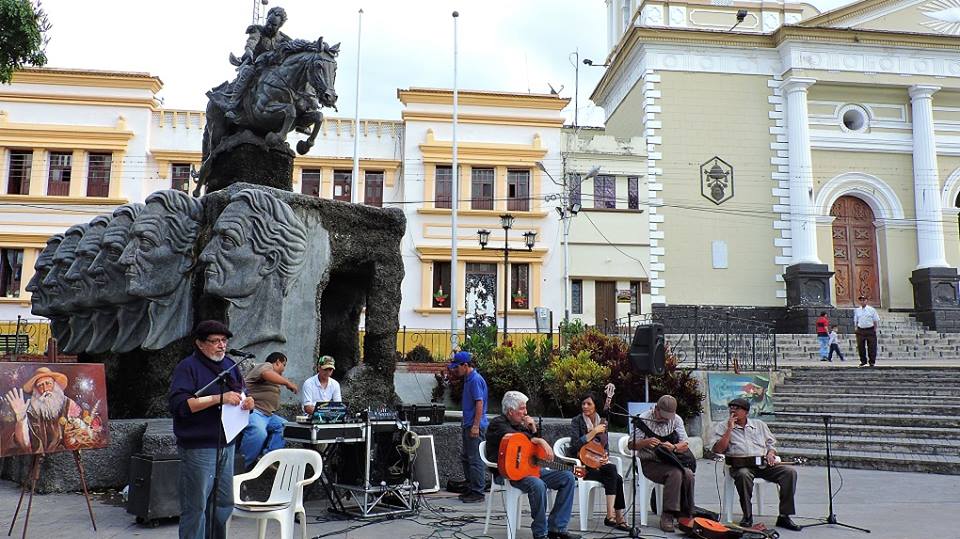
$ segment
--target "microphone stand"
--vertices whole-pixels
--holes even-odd
[[[640,530],[641,528],[637,526],[636,503],[638,474],[642,473],[639,466],[637,455],[635,450],[631,450],[631,466],[630,470],[632,475],[631,488],[631,528],[628,535],[624,535],[604,536],[610,539],[643,539]],[[636,422],[641,421],[640,414],[635,415],[620,413],[610,410],[606,413],[613,415],[630,418],[636,429]],[[647,499],[642,503],[650,503]]]
[[[828,486],[828,516],[818,522],[811,524],[803,525],[802,528],[812,527],[826,525],[836,525],[868,533],[872,532],[868,529],[858,527],[840,522],[837,519],[834,509],[833,501],[834,493],[832,489],[832,478],[831,443],[831,429],[830,424],[831,416],[823,413],[822,418],[824,423],[825,431],[826,462]]]
[[[222,423],[218,429],[215,468],[215,473],[212,496],[212,503],[209,510],[208,519],[208,537],[214,537],[215,518],[217,507],[219,485],[221,477],[221,462],[223,450],[224,438]],[[199,398],[205,394],[207,390],[215,384],[217,384],[220,391],[219,400],[217,407],[219,414],[222,418],[223,396],[226,383],[225,379],[232,371],[252,357],[256,357],[251,354],[250,357],[244,357],[230,367],[221,371],[214,379],[193,394],[194,398]]]

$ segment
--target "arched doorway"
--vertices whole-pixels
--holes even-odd
[[[876,232],[874,224],[874,214],[869,205],[862,200],[853,196],[842,196],[835,201],[829,214],[835,218],[832,229],[834,259],[836,302],[838,306],[856,305],[856,299],[862,294],[866,296],[870,305],[880,306],[879,274],[878,270]]]

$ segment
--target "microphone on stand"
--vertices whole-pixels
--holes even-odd
[[[249,359],[256,358],[256,355],[251,353],[236,349],[229,349],[227,352],[228,355]]]

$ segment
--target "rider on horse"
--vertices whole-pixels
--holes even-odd
[[[237,77],[231,86],[232,92],[228,101],[223,103],[227,119],[236,122],[239,117],[238,110],[241,106],[245,95],[255,75],[261,71],[266,64],[275,63],[280,59],[275,58],[273,53],[281,43],[290,41],[290,37],[280,31],[280,27],[287,21],[287,15],[284,9],[280,7],[273,7],[268,11],[265,25],[250,25],[246,31],[248,36],[243,55],[238,59],[231,53],[230,60],[232,64],[238,66],[238,72]]]

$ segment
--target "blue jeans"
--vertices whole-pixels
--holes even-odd
[[[539,537],[547,535],[549,525],[549,531],[565,532],[570,519],[575,490],[577,483],[573,474],[568,471],[542,469],[540,478],[528,477],[518,481],[511,481],[511,485],[519,489],[528,495],[530,510],[533,520],[531,527],[534,537]],[[548,521],[546,516],[547,488],[558,491]]]
[[[223,448],[220,461],[221,476],[217,490],[217,503],[213,537],[208,536],[207,510],[211,507],[215,476],[216,448],[189,449],[178,447],[180,459],[179,496],[181,512],[179,524],[179,539],[226,539],[226,523],[232,513],[234,504],[232,484],[234,472],[234,445]]]
[[[485,484],[485,466],[480,458],[479,449],[480,442],[485,440],[485,431],[481,429],[477,438],[470,437],[470,433],[471,425],[462,425],[462,448],[461,460],[464,476],[468,483],[468,493],[471,493],[483,495]]]
[[[829,341],[830,339],[828,335],[818,335],[819,349],[820,357],[823,359],[828,357],[829,351]]]
[[[244,458],[244,465],[248,469],[261,455],[284,447],[283,434],[285,423],[276,413],[269,416],[255,408],[249,417],[249,425],[242,431],[243,436],[240,446],[240,450]]]

